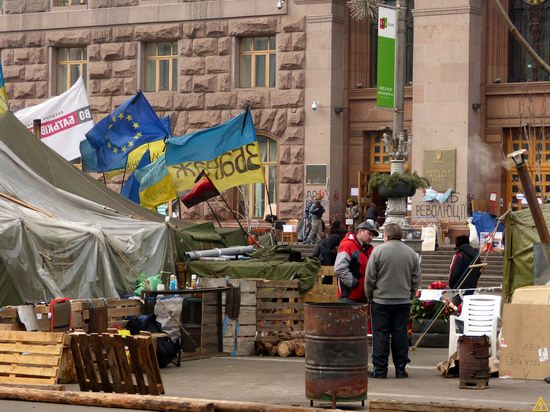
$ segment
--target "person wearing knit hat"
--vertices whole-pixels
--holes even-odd
[[[338,249],[341,239],[340,235],[333,234],[326,238],[325,238],[318,243],[316,245],[312,256],[320,260],[322,266],[334,266]],[[324,276],[322,280],[322,284],[332,284],[332,276]]]

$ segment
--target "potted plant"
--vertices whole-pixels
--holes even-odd
[[[411,173],[407,172],[400,172],[392,174],[375,172],[369,177],[368,186],[368,194],[372,193],[376,188],[380,196],[388,198],[395,197],[402,197],[413,196],[419,187],[428,188],[429,186],[429,182],[426,178],[418,176],[416,172]]]

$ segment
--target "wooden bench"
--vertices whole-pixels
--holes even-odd
[[[63,385],[56,385],[60,367],[65,333],[9,331],[0,330],[0,384],[12,385],[61,390],[64,389]]]
[[[151,337],[141,336],[121,336],[117,334],[96,334],[75,333],[71,335],[71,349],[81,391],[110,392],[149,395],[157,395],[164,394],[164,390],[158,364]]]

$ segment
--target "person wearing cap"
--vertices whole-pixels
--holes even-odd
[[[394,223],[387,223],[384,229],[384,244],[377,246],[371,254],[367,267],[364,288],[366,297],[371,301],[370,312],[372,325],[373,341],[372,359],[373,369],[369,376],[375,378],[387,378],[390,345],[397,378],[407,378],[408,374],[405,369],[410,360],[408,356],[408,324],[411,301],[415,296],[420,284],[421,273],[418,255],[411,248],[401,241],[403,232],[400,226]]]
[[[364,303],[367,301],[364,291],[364,286],[365,272],[370,255],[373,251],[373,247],[370,243],[373,237],[377,237],[379,234],[372,225],[365,222],[358,225],[356,229],[348,232],[344,237],[340,244],[336,258],[334,269],[334,273],[338,280],[338,301],[342,303]]]
[[[358,223],[360,214],[358,206],[354,199],[350,197],[347,201],[347,204],[345,212],[345,216],[346,220],[350,220],[353,222],[350,226],[348,223],[348,227],[351,231],[351,229],[355,229]]]

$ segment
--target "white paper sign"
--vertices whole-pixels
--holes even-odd
[[[443,292],[443,290],[439,289],[421,289],[421,294],[419,299],[420,301],[439,300],[441,299]]]

